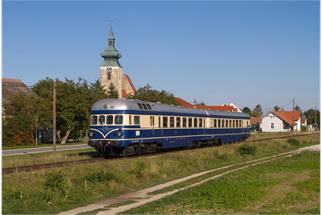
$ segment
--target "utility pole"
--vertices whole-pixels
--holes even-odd
[[[293,123],[294,119],[294,100],[293,98],[293,103],[292,110],[293,108],[292,113],[292,117],[291,121],[292,125],[292,131],[294,131],[294,127]]]
[[[314,130],[317,131],[317,112],[316,107],[314,108],[315,112],[315,121],[314,126],[315,124],[314,128],[315,126]]]
[[[36,120],[35,124],[36,122],[35,136],[36,136],[35,140],[35,144],[38,145],[38,136],[37,129],[38,119],[36,116]]]
[[[53,151],[56,152],[56,82],[54,79],[53,88]]]

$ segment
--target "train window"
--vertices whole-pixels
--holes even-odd
[[[203,127],[203,119],[201,118],[199,118],[199,127]]]
[[[159,115],[158,119],[158,123],[160,129],[161,127],[161,117]]]
[[[105,116],[104,115],[100,115],[98,119],[99,126],[100,125],[104,125],[105,123]]]
[[[176,119],[176,127],[180,128],[181,126],[181,119],[182,118],[178,117]]]
[[[228,127],[228,120],[226,120],[226,127]]]
[[[242,127],[242,120],[239,120],[239,127]]]
[[[182,122],[182,127],[187,127],[187,118],[185,117],[183,117]]]
[[[188,118],[188,127],[192,127],[192,118]]]
[[[129,115],[129,125],[132,125],[132,117],[133,116]]]
[[[121,115],[116,115],[115,118],[115,124],[123,124],[123,116]]]
[[[206,122],[205,124],[206,120],[207,119],[203,118],[202,123],[202,127],[206,127]]]
[[[146,104],[142,103],[143,108],[146,110],[147,108]]]
[[[113,124],[113,116],[112,115],[108,115],[106,119],[106,124],[110,124],[109,125]]]
[[[95,115],[92,115],[91,120],[91,124],[93,125],[97,125],[97,118],[99,118]]]
[[[197,124],[198,118],[194,118],[194,123],[193,127],[198,127],[198,122]]]
[[[143,109],[142,104],[138,103],[137,104],[140,109]]]
[[[217,125],[220,129],[221,125],[221,121],[222,120],[218,119],[218,125]]]
[[[163,127],[166,128],[168,127],[168,118],[167,117],[163,117]]]
[[[146,104],[147,108],[151,110],[151,106],[148,104]]]
[[[214,128],[218,127],[217,126],[217,121],[218,120],[214,119]]]
[[[150,116],[150,126],[153,127],[154,127],[154,116]]]
[[[229,120],[229,127],[232,127],[232,120]]]
[[[135,125],[139,125],[140,123],[140,116],[134,116],[134,123]]]
[[[174,127],[174,123],[175,125],[174,121],[174,117],[170,117],[170,127]]]

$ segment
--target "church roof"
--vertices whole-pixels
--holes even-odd
[[[110,29],[108,39],[108,46],[103,52],[101,55],[104,59],[104,60],[101,66],[103,66],[122,67],[118,61],[119,58],[121,58],[121,55],[115,47],[115,39],[114,34],[112,29],[112,25],[110,25]]]

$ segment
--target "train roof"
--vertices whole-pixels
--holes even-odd
[[[140,100],[128,99],[102,99],[93,104],[91,109],[92,111],[111,110],[131,110],[136,111],[157,112],[178,113],[182,114],[183,113],[187,114],[200,115],[213,115],[220,116],[241,117],[249,117],[249,115],[244,113],[232,112],[219,111],[207,110],[187,108],[184,108],[180,106],[170,105],[158,103],[149,102]],[[139,108],[138,103],[143,104],[149,104],[151,108],[146,110]]]

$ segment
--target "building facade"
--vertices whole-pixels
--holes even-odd
[[[108,39],[108,46],[101,55],[104,60],[100,67],[100,84],[107,93],[110,88],[112,84],[115,87],[118,93],[119,98],[126,98],[130,95],[133,95],[136,90],[129,76],[124,73],[123,68],[119,62],[121,55],[115,47],[115,39],[114,34],[112,29],[112,25],[110,25],[110,29]]]
[[[277,111],[275,112],[271,112],[266,115],[263,117],[261,122],[260,127],[263,132],[287,132],[291,131],[293,126],[293,131],[301,131],[301,121],[300,112],[296,111]]]

